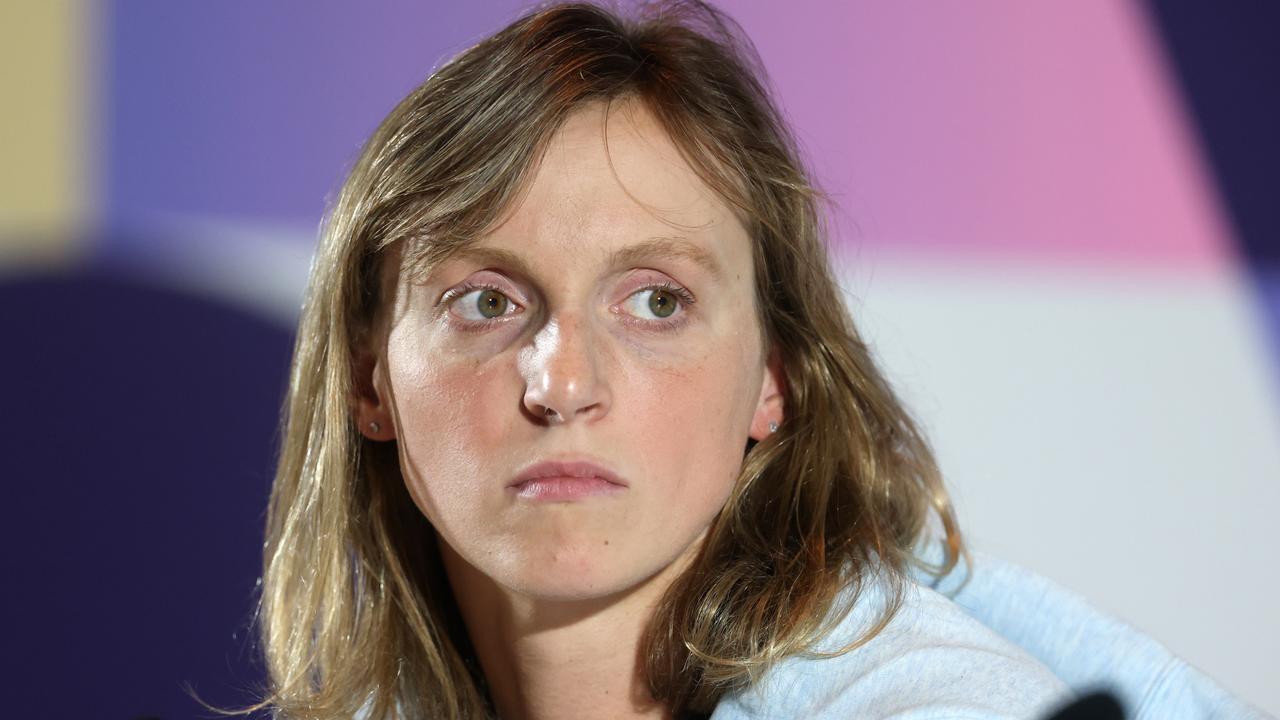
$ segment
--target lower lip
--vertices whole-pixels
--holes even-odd
[[[612,483],[600,478],[562,477],[547,477],[524,482],[513,487],[518,498],[539,501],[567,501],[596,496],[604,496],[618,494],[625,490],[625,486]]]

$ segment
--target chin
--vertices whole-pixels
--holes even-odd
[[[541,557],[528,557],[499,580],[510,589],[532,599],[567,602],[574,601],[597,600],[623,592],[644,580],[644,573],[634,573],[614,552],[584,551],[570,547],[562,547]]]
[[[637,567],[637,561],[609,548],[602,544],[563,545],[538,551],[525,551],[512,558],[507,567],[495,574],[493,578],[513,592],[532,598],[554,601],[580,601],[606,598],[626,591],[641,583],[660,568],[647,572]]]

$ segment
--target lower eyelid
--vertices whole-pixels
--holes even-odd
[[[636,328],[642,331],[661,333],[671,332],[685,327],[690,321],[690,316],[685,312],[668,319],[654,320],[639,318],[622,310],[617,310],[616,313],[622,323]]]

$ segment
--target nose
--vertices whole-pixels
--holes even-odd
[[[531,414],[549,424],[563,424],[579,420],[595,419],[607,413],[611,403],[610,390],[602,372],[605,362],[602,346],[598,344],[591,323],[580,318],[562,317],[548,322],[533,339],[533,344],[521,353],[520,369],[525,381],[524,405]]]

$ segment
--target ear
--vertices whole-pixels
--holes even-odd
[[[773,434],[769,423],[775,423],[779,427],[783,424],[785,405],[784,391],[786,384],[780,353],[775,347],[769,351],[759,397],[748,435],[756,441],[760,441]]]
[[[396,434],[389,400],[390,396],[385,378],[384,367],[380,357],[368,349],[361,348],[354,351],[353,364],[353,413],[359,432],[371,441],[386,441],[396,439]]]

